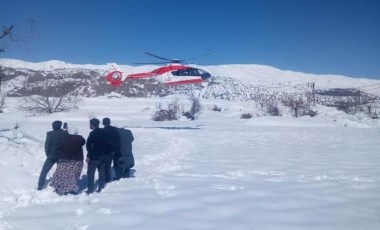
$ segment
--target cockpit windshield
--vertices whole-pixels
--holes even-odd
[[[170,72],[175,76],[199,76],[203,78],[201,79],[207,79],[211,77],[211,75],[205,71],[200,69],[194,68],[190,68],[186,69],[182,69]]]

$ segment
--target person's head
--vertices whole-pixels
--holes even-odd
[[[52,125],[52,129],[55,130],[60,130],[62,125],[62,122],[58,120],[57,120],[53,122]]]
[[[72,135],[77,135],[78,133],[78,129],[75,127],[70,126],[68,129],[68,133]]]
[[[90,128],[93,129],[94,129],[99,127],[100,121],[97,119],[96,118],[92,118],[90,121]]]
[[[108,126],[112,123],[111,122],[110,118],[103,118],[102,123],[104,126]]]

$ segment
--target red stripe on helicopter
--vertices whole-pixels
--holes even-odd
[[[189,80],[176,81],[172,82],[166,82],[163,84],[170,85],[175,85],[190,84],[198,84],[204,82],[204,80],[202,79],[193,79]]]
[[[131,74],[127,76],[127,79],[137,79],[150,78],[158,75],[155,73],[148,72],[150,73],[145,73]]]

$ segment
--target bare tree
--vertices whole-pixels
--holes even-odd
[[[306,100],[303,97],[289,94],[285,94],[283,98],[282,99],[282,103],[286,106],[290,108],[294,113],[294,116],[297,117],[301,115],[304,115],[309,114],[310,108],[310,103]]]
[[[0,55],[6,52],[6,47],[9,42],[18,42],[23,40],[19,38],[16,38],[16,36],[14,36],[14,31],[15,27],[19,27],[20,25],[25,24],[25,23],[20,23],[20,24],[8,26],[3,26],[2,30],[0,32]],[[8,93],[8,91],[5,87],[5,91],[3,88],[3,82],[6,76],[4,72],[3,64],[0,61],[0,113],[2,113]],[[31,20],[27,20],[26,19],[26,24],[30,25],[30,28],[32,28],[35,21]],[[16,124],[15,129],[19,128],[19,124]]]
[[[378,119],[378,115],[374,105],[374,102],[369,102],[364,106],[364,110],[367,115],[371,118],[374,119]]]
[[[82,100],[78,92],[74,91],[67,86],[63,84],[61,79],[48,79],[43,82],[43,85],[39,85],[38,90],[38,94],[32,94],[28,96],[21,99],[21,104],[19,107],[19,109],[38,115],[39,114],[49,114],[58,112],[69,111],[74,110],[79,108],[79,105]],[[41,84],[41,82],[33,83],[34,84]]]
[[[184,113],[182,114],[188,118],[188,119],[195,120],[200,112],[202,107],[200,101],[199,97],[196,97],[193,92],[192,92],[189,98],[189,99],[191,103],[191,107],[189,111],[182,112]]]
[[[0,34],[0,41],[1,42],[7,39],[8,38],[12,39],[12,30],[14,26],[13,25],[9,27],[5,27],[4,25],[2,32]],[[0,91],[1,93],[1,88],[3,79],[3,77],[4,79],[3,68],[0,62]],[[4,53],[5,51],[5,47],[2,45],[1,44],[3,43],[0,43],[0,48],[0,53]]]
[[[12,31],[14,27],[14,25],[8,27],[6,26],[4,26],[1,33],[0,34],[0,40],[5,40],[6,38],[10,38],[8,39],[14,40],[14,35],[13,37]],[[0,47],[0,53],[5,52],[5,48],[4,47]]]
[[[7,92],[1,92],[0,90],[0,113],[4,113],[3,112],[2,110],[5,104],[6,96],[7,96]]]
[[[11,45],[11,43],[15,43],[24,42],[35,36],[34,29],[34,20],[32,19],[26,19],[21,22],[8,26],[3,25],[3,27],[0,32],[0,53],[5,53],[6,51],[6,46]]]
[[[2,83],[2,82],[5,77],[4,73],[3,72],[3,67],[0,62],[0,91],[1,93]]]
[[[262,110],[267,113],[271,116],[280,116],[280,111],[278,107],[278,101],[275,96],[268,96],[266,97],[260,97],[260,100],[259,98],[258,102]]]
[[[161,121],[170,120],[168,121],[174,120],[178,120],[178,113],[180,112],[180,108],[179,104],[178,99],[176,99],[173,101],[168,103],[167,108],[163,108],[161,103],[158,104],[158,111],[156,111],[152,117],[152,120],[157,121]]]
[[[371,114],[372,106],[371,102],[368,97],[364,97],[360,91],[357,91],[354,96],[346,97],[342,97],[336,104],[337,109],[343,111],[348,114],[356,114],[356,113],[365,111],[366,112],[370,112],[367,114]]]

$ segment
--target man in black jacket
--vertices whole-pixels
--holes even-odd
[[[45,143],[45,152],[47,157],[42,168],[39,179],[38,184],[38,190],[42,190],[46,180],[46,177],[49,171],[50,171],[54,164],[56,164],[62,153],[63,143],[64,138],[67,134],[67,132],[61,129],[62,123],[62,122],[57,120],[52,123],[52,127],[53,131],[51,131],[47,132],[47,135]]]
[[[88,188],[86,192],[88,195],[94,191],[94,178],[96,169],[98,170],[99,180],[99,186],[97,192],[99,192],[104,188],[105,184],[105,162],[107,158],[108,148],[106,137],[104,130],[99,128],[99,120],[95,118],[90,120],[90,129],[92,130],[89,135],[86,142],[87,156],[86,162],[88,163],[87,178],[88,176]]]
[[[101,121],[104,127],[103,129],[106,135],[108,147],[108,155],[107,159],[105,163],[105,182],[107,183],[111,181],[111,167],[112,161],[113,159],[114,167],[120,155],[120,139],[119,132],[117,128],[113,126],[111,126],[111,122],[110,118],[105,118]]]

